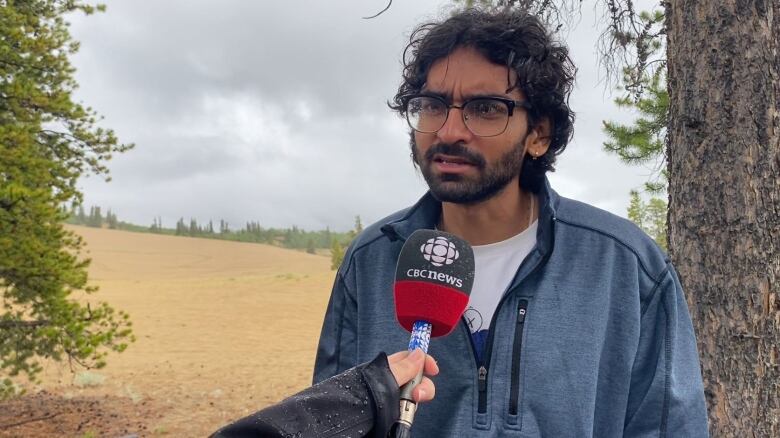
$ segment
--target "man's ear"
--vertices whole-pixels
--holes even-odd
[[[538,157],[544,155],[547,151],[551,143],[552,127],[552,122],[547,116],[535,124],[528,136],[526,138],[525,145],[526,153],[534,157]]]

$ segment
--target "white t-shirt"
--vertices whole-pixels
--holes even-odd
[[[489,326],[496,308],[504,293],[509,286],[520,265],[536,244],[537,221],[534,221],[526,230],[506,240],[487,245],[473,246],[475,261],[475,277],[468,308],[463,315],[471,331],[475,346],[480,362],[482,362],[482,354],[489,330]]]

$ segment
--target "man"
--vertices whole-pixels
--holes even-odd
[[[316,382],[370,358],[378,351],[400,350],[409,337],[394,320],[392,283],[397,256],[405,238],[418,228],[436,228],[458,235],[474,245],[477,275],[463,325],[450,336],[431,342],[430,350],[441,367],[436,399],[418,410],[413,429],[414,436],[490,437],[497,436],[550,437],[704,437],[708,435],[703,390],[693,330],[680,283],[668,259],[650,239],[629,222],[598,209],[557,195],[544,177],[571,138],[573,115],[567,103],[575,72],[565,47],[553,42],[537,18],[515,11],[487,12],[467,9],[442,22],[423,25],[414,32],[407,48],[403,81],[390,107],[406,117],[411,128],[412,157],[431,189],[418,203],[367,228],[352,244],[337,274],[321,335],[314,376]]]

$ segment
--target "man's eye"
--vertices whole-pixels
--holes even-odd
[[[480,117],[484,117],[503,116],[506,112],[506,107],[502,103],[494,101],[475,101],[470,104],[472,114]]]
[[[443,111],[443,106],[440,102],[433,101],[422,102],[420,110],[425,113],[433,114],[437,114]]]

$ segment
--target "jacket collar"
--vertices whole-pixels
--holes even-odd
[[[402,217],[382,225],[380,229],[392,242],[398,240],[405,241],[416,229],[433,229],[438,221],[441,213],[441,203],[434,198],[429,190],[418,202],[408,209]],[[559,200],[559,196],[550,186],[549,181],[545,176],[545,181],[539,195],[540,205],[537,234],[537,245],[542,254],[546,254],[552,249],[553,241],[553,229],[556,218],[556,210]]]

